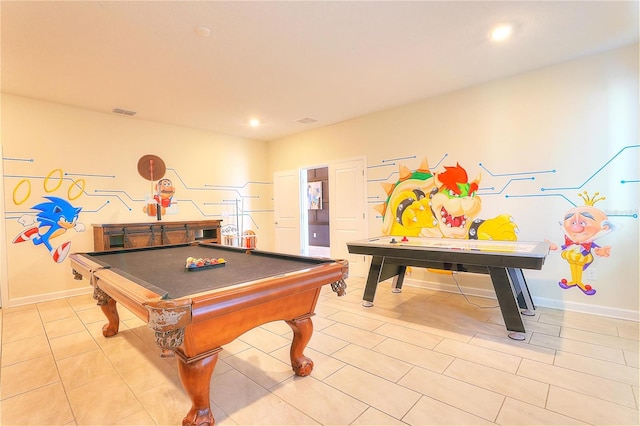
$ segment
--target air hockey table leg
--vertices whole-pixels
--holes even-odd
[[[514,289],[516,299],[523,315],[528,316],[535,316],[535,307],[526,282],[522,269],[518,268],[506,268]]]
[[[525,335],[526,331],[520,313],[518,303],[516,302],[515,293],[508,272],[505,268],[490,267],[489,270],[492,282],[504,320],[508,335],[511,339],[520,341],[525,340]]]
[[[393,278],[392,284],[391,288],[393,293],[401,293],[406,270],[408,266],[402,265],[399,268],[398,275]]]

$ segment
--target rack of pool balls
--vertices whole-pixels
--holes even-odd
[[[185,268],[190,271],[216,267],[224,266],[226,262],[223,258],[214,259],[206,258],[200,258],[188,257],[186,260],[186,264]]]

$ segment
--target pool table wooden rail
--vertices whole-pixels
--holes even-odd
[[[185,338],[191,340],[184,350],[186,356],[193,356],[208,347],[226,345],[245,332],[265,323],[278,320],[288,321],[297,317],[301,311],[308,312],[312,316],[322,288],[317,285],[317,280],[321,278],[333,282],[342,281],[344,274],[343,269],[337,268],[335,263],[327,263],[312,269],[289,273],[279,276],[277,281],[264,279],[236,285],[226,289],[222,289],[196,295],[191,298],[193,319],[190,327],[187,331]],[[213,333],[199,333],[200,330],[213,328],[217,331]],[[249,285],[252,289],[250,294],[246,293]]]
[[[111,337],[119,332],[119,318],[115,304],[116,300],[131,311],[138,317],[147,323],[149,322],[149,310],[145,307],[148,302],[161,299],[163,295],[136,284],[131,280],[120,274],[93,261],[89,257],[73,254],[69,257],[74,278],[79,280],[86,276],[94,290],[93,296],[107,318],[109,323],[102,328],[104,337]]]

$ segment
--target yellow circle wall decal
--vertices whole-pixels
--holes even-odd
[[[58,168],[53,170],[47,175],[47,176],[44,181],[44,188],[47,193],[50,193],[55,191],[60,188],[63,178],[63,174],[62,169]],[[58,182],[54,189],[50,189],[48,187],[48,183],[52,176],[52,175],[57,172],[59,174],[58,178]]]
[[[83,194],[85,189],[86,183],[85,179],[80,178],[82,179],[75,180],[69,187],[68,192],[68,200],[72,201],[78,198]],[[71,191],[74,186],[79,186],[80,189],[77,195],[73,196],[71,195]]]
[[[22,179],[16,186],[13,191],[13,200],[16,205],[20,205],[26,201],[30,196],[31,194],[31,184],[29,180],[27,179]],[[16,195],[18,191],[18,189],[24,184],[28,185],[27,186],[26,195],[19,201],[17,200]]]

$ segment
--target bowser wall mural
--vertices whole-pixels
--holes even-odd
[[[583,274],[592,264],[596,256],[601,257],[609,257],[611,252],[611,246],[600,246],[595,241],[610,233],[615,229],[615,225],[610,221],[605,213],[594,206],[598,202],[606,199],[597,192],[591,198],[585,190],[584,192],[577,195],[583,199],[585,205],[572,208],[565,213],[563,221],[559,223],[564,234],[564,242],[561,246],[561,257],[568,262],[571,276],[569,280],[563,278],[558,283],[561,288],[566,290],[576,287],[586,295],[591,296],[597,293],[591,285],[583,282]],[[552,242],[550,246],[551,250],[558,250],[558,246]]]
[[[396,183],[383,183],[383,187],[387,195],[386,202],[375,207],[382,215],[384,235],[412,237],[427,237],[513,241],[517,240],[517,226],[510,215],[502,214],[493,218],[484,219],[478,218],[482,208],[482,201],[477,193],[480,181],[480,175],[470,182],[466,170],[458,164],[444,167],[444,171],[440,173],[431,173],[426,158],[415,172],[400,164],[399,168],[400,176]]]
[[[482,201],[478,194],[480,174],[470,182],[466,170],[458,164],[454,166],[444,166],[444,172],[431,172],[426,158],[415,172],[403,165],[399,165],[399,179],[394,183],[382,183],[387,196],[385,202],[374,207],[381,213],[383,223],[382,230],[384,235],[408,237],[424,237],[516,241],[518,228],[511,215],[501,214],[492,218],[484,219],[479,217],[482,209]],[[578,196],[584,200],[584,205],[572,208],[566,212],[560,224],[563,232],[564,242],[560,247],[548,240],[552,251],[561,250],[561,257],[569,263],[570,279],[563,278],[557,282],[561,288],[567,290],[575,287],[588,296],[596,295],[596,290],[583,280],[584,271],[590,267],[596,257],[610,257],[611,246],[601,246],[595,241],[612,232],[616,227],[603,211],[594,206],[598,202],[606,199],[597,192],[591,198],[585,190]]]

